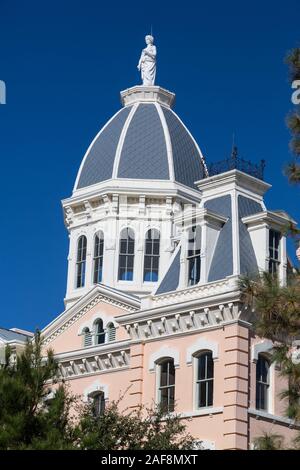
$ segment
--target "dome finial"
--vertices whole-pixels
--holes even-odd
[[[152,43],[154,43],[154,37],[152,35],[146,35],[145,40],[147,47],[143,49],[140,58],[139,62],[137,67],[140,72],[141,70],[141,77],[143,82],[143,86],[153,86],[155,82],[156,70],[156,53],[157,55],[156,46]],[[152,34],[152,25],[151,27],[151,32]]]

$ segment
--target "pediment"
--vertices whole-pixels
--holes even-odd
[[[81,326],[86,322],[90,324],[97,315],[103,316],[110,319],[115,318],[119,315],[129,314],[137,311],[140,307],[140,300],[136,297],[109,287],[102,285],[97,285],[70,307],[63,312],[41,331],[44,339],[44,348],[53,348],[55,352],[68,351],[81,348],[81,343],[78,337]]]

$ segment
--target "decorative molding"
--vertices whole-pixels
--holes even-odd
[[[130,351],[125,344],[120,344],[117,348],[104,346],[83,349],[73,352],[55,355],[55,359],[58,361],[59,367],[59,378],[66,380],[77,378],[82,376],[98,374],[103,372],[108,373],[117,370],[128,368],[130,361]]]
[[[147,341],[159,338],[192,333],[193,332],[215,328],[238,320],[242,312],[240,302],[238,301],[227,303],[223,301],[222,303],[208,307],[199,307],[192,311],[186,307],[181,310],[177,304],[172,306],[172,311],[163,312],[161,308],[153,310],[136,312],[129,315],[123,315],[116,317],[117,322],[124,327],[132,340],[140,340]],[[151,328],[149,328],[149,321],[151,321]],[[165,307],[166,309],[171,307]]]
[[[104,312],[99,312],[95,314],[87,321],[86,321],[79,326],[77,335],[81,335],[82,334],[84,329],[87,328],[92,332],[93,332],[95,322],[100,319],[103,321],[103,327],[104,331],[105,329],[109,323],[112,323],[116,329],[119,326],[114,317],[110,316],[109,316]]]
[[[123,106],[127,106],[131,105],[135,103],[144,102],[156,102],[162,104],[167,107],[172,107],[175,99],[175,94],[159,86],[152,86],[138,85],[122,91],[120,93]]]
[[[179,367],[179,351],[176,349],[168,347],[170,346],[165,345],[153,353],[151,355],[149,359],[149,370],[150,372],[154,372],[155,368],[155,366],[158,360],[166,357],[170,357],[174,359],[174,365],[175,367]]]
[[[98,294],[97,296],[84,307],[75,313],[64,323],[48,336],[45,337],[44,344],[46,346],[48,345],[65,331],[96,305],[101,302],[103,302],[114,306],[119,307],[129,312],[135,312],[136,308],[130,306],[122,302],[113,299],[107,296],[102,294]]]
[[[256,362],[258,359],[258,355],[261,353],[270,353],[274,345],[273,344],[270,340],[265,340],[261,342],[253,345],[252,344],[251,351],[251,360],[252,362]]]
[[[269,225],[274,225],[280,227],[283,231],[289,223],[296,224],[296,223],[288,214],[283,211],[279,212],[267,211],[268,210],[261,212],[245,217],[241,219],[244,224],[252,226],[257,226],[266,224]]]
[[[220,281],[212,282],[183,289],[153,296],[152,295],[150,301],[153,306],[154,307],[171,304],[175,304],[195,299],[207,298],[207,297],[215,295],[222,294],[226,292],[238,291],[238,285],[237,280],[239,279],[235,276],[226,278]]]
[[[213,351],[212,352],[213,359],[216,359],[218,356],[218,343],[214,341],[207,340],[206,338],[200,338],[188,348],[186,354],[186,363],[188,364],[192,364],[193,357],[195,353],[205,350]]]
[[[104,384],[101,384],[99,380],[97,380],[94,382],[88,387],[83,391],[83,401],[86,402],[88,401],[89,397],[90,397],[94,394],[101,391],[102,392],[104,393],[104,399],[107,400],[109,395],[108,390],[109,390],[108,385]]]

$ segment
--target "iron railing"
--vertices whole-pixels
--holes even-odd
[[[214,163],[207,165],[208,175],[209,177],[228,171],[235,169],[239,170],[252,176],[262,180],[264,179],[264,175],[265,161],[263,160],[256,164],[250,161],[247,161],[243,159],[238,157],[237,149],[235,146],[230,157],[230,158]]]

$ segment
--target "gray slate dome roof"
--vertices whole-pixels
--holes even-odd
[[[157,93],[148,102],[141,98],[141,92],[146,93],[144,87],[136,87],[126,91],[131,97],[129,103],[112,117],[96,136],[87,151],[79,170],[75,185],[75,190],[90,186],[111,179],[125,178],[130,179],[159,180],[175,181],[189,187],[195,188],[194,182],[203,178],[205,170],[205,163],[200,150],[192,136],[178,117],[169,107],[168,102],[163,103]],[[149,87],[149,89],[157,89],[173,100],[174,95],[158,87]],[[132,90],[139,90],[134,99],[130,94]]]

